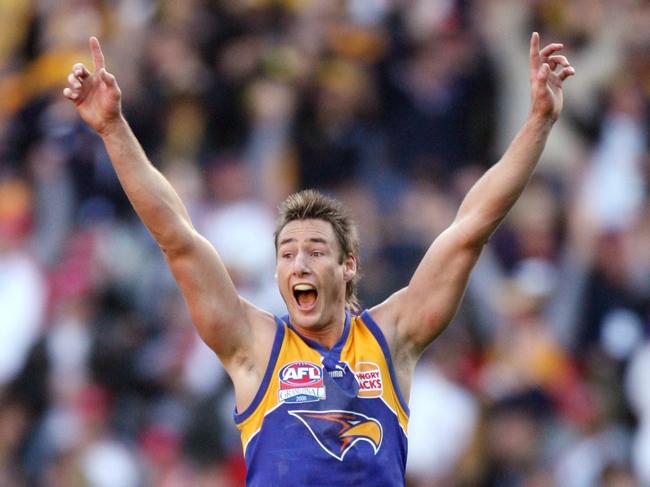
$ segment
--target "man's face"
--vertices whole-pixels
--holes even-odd
[[[341,261],[341,249],[331,224],[322,219],[292,220],[279,232],[276,272],[280,292],[286,304],[293,324],[302,328],[320,328],[340,321],[345,305],[346,283],[352,279],[356,272],[356,260],[350,256]]]

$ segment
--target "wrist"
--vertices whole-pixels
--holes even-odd
[[[122,132],[128,127],[128,123],[121,113],[118,116],[108,121],[107,121],[98,128],[97,131],[102,138],[107,138],[113,135],[118,134]]]
[[[554,124],[556,120],[551,115],[545,114],[541,114],[535,111],[531,111],[528,117],[527,124],[532,125],[532,126],[541,130],[550,130]]]

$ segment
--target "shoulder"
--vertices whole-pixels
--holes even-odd
[[[281,322],[272,314],[259,308],[242,298],[242,303],[249,326],[250,333],[245,345],[238,350],[226,368],[234,386],[238,412],[246,410],[251,403],[262,383],[271,359],[275,341],[281,329]],[[239,323],[232,323],[231,326],[239,326]]]
[[[243,298],[240,298],[245,311],[246,319],[251,326],[251,332],[250,341],[253,346],[260,347],[265,350],[272,346],[278,326],[281,324],[281,320],[271,313],[261,309]]]
[[[377,326],[381,331],[385,338],[391,353],[395,353],[399,349],[400,341],[398,330],[398,323],[402,306],[403,306],[404,296],[406,292],[406,287],[393,294],[387,299],[381,303],[370,308],[367,311],[370,316]]]
[[[369,309],[368,313],[383,335],[386,343],[395,374],[395,379],[404,398],[409,397],[413,373],[419,354],[409,339],[408,335],[400,329],[400,320],[405,304],[404,297],[406,293],[406,287],[396,292],[383,302]]]
[[[280,322],[272,313],[261,309],[243,298],[240,298],[246,321],[248,325],[249,333],[244,345],[236,353],[236,357],[232,364],[233,372],[231,376],[236,385],[237,380],[236,376],[252,377],[253,382],[259,380],[264,373],[278,329]],[[239,323],[233,323],[229,325],[235,327],[244,325]]]

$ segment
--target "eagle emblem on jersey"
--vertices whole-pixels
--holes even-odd
[[[368,442],[372,447],[376,456],[381,445],[383,434],[381,424],[375,419],[359,413],[341,410],[321,411],[300,411],[295,410],[287,412],[298,419],[306,426],[320,446],[329,454],[341,461],[349,450],[357,443],[361,441]]]

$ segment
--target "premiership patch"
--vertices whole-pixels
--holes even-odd
[[[370,362],[357,362],[355,369],[355,374],[359,387],[358,397],[363,398],[369,398],[380,397],[383,392],[383,383],[379,366],[377,364]]]
[[[279,379],[280,385],[279,392],[279,401],[287,403],[303,403],[324,400],[326,396],[325,391],[322,368],[319,366],[309,362],[298,361],[289,363],[282,368],[279,373]]]

